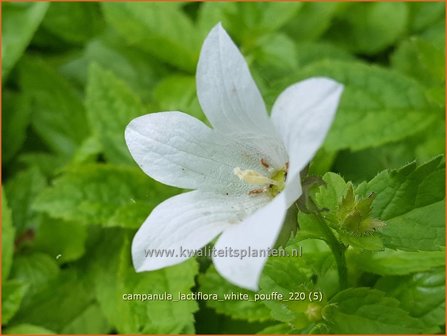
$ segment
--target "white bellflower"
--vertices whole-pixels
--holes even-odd
[[[147,114],[130,121],[125,133],[125,138],[132,156],[146,174],[158,181],[171,186],[194,190],[173,197],[163,202],[154,209],[137,233],[132,244],[132,253],[134,265],[137,271],[155,270],[182,262],[189,257],[182,254],[181,250],[198,250],[216,238],[215,250],[266,250],[274,245],[282,226],[287,210],[301,194],[300,172],[307,164],[321,145],[332,123],[343,88],[339,83],[327,78],[311,78],[288,87],[277,99],[269,117],[263,100],[243,57],[222,26],[218,23],[208,35],[202,47],[196,75],[198,97],[202,108],[213,128],[188,115],[177,111]],[[213,255],[213,261],[218,272],[229,282],[255,291],[267,256],[236,258],[223,253]],[[146,250],[172,252],[148,258]]]

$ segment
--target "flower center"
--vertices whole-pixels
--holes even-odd
[[[260,188],[251,190],[249,193],[250,195],[263,193],[267,193],[273,197],[280,193],[284,189],[285,185],[285,180],[287,176],[287,164],[282,168],[278,170],[274,170],[267,165],[266,165],[264,160],[260,160],[264,167],[268,168],[269,172],[272,173],[270,177],[264,175],[254,170],[248,169],[244,170],[239,167],[234,168],[233,173],[241,180],[248,184],[253,185],[258,185],[262,187]]]

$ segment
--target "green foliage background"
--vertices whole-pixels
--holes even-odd
[[[295,3],[2,3],[3,54],[2,139],[2,328],[5,333],[443,333],[445,328],[445,166],[443,156],[445,152],[445,3]],[[325,75],[342,82],[346,87],[336,119],[324,145],[310,165],[310,174],[322,176],[328,185],[314,191],[318,205],[327,208],[336,219],[336,211],[352,180],[357,198],[375,192],[371,216],[387,223],[381,232],[364,236],[347,233],[335,224],[330,230],[349,248],[346,252],[349,288],[340,292],[334,259],[313,217],[300,211],[298,218],[301,230],[287,242],[288,248],[303,246],[303,258],[270,258],[261,280],[261,293],[319,290],[324,292],[321,315],[313,319],[309,316],[309,302],[183,301],[123,301],[122,293],[195,292],[216,293],[245,292],[222,279],[207,259],[192,260],[160,271],[136,274],[130,263],[130,242],[137,229],[156,204],[181,191],[164,186],[145,176],[130,157],[123,138],[124,128],[133,117],[156,111],[180,110],[204,120],[196,97],[194,74],[200,47],[208,31],[220,20],[240,47],[269,106],[285,87],[308,76]]]

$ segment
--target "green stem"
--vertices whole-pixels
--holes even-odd
[[[317,210],[314,214],[319,224],[321,230],[325,236],[325,240],[330,248],[335,258],[336,263],[339,276],[339,284],[341,290],[348,288],[347,274],[347,270],[345,254],[346,247],[341,243],[337,239],[325,220]]]

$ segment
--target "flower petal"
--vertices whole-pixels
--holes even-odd
[[[261,154],[246,144],[238,142],[214,131],[197,119],[180,112],[162,112],[145,115],[132,120],[125,130],[125,138],[129,149],[133,157],[145,173],[160,182],[181,188],[219,191],[234,194],[248,193],[250,186],[239,179],[233,172],[234,168],[253,169],[259,170],[260,165]]]
[[[245,196],[233,197],[206,192],[192,191],[172,197],[156,207],[146,220],[135,236],[132,243],[132,254],[134,266],[137,271],[146,271],[159,269],[179,263],[191,257],[193,252],[203,247],[224,230],[239,223],[257,209],[265,204],[268,200],[262,197],[253,197]],[[187,250],[188,253],[182,252]]]
[[[280,167],[286,158],[286,154],[279,138],[268,116],[263,99],[251,75],[246,62],[236,46],[223,28],[219,22],[209,33],[202,47],[197,69],[197,91],[199,100],[203,110],[214,129],[227,135],[242,138],[267,156],[266,159],[274,166]]]
[[[240,224],[228,227],[222,234],[215,245],[217,251],[221,250],[226,251],[233,249],[234,257],[230,257],[229,255],[219,256],[218,253],[213,256],[213,260],[217,270],[220,274],[230,282],[241,287],[253,290],[257,290],[260,276],[265,263],[267,259],[266,251],[274,245],[281,229],[286,213],[288,207],[285,194],[284,192],[280,194],[264,207],[258,210]],[[259,256],[235,257],[236,250],[240,255],[249,250],[258,252]]]
[[[343,86],[339,83],[327,78],[318,78],[316,77],[294,84],[281,93],[274,104],[272,111],[272,120],[286,147],[289,157],[289,175],[295,176],[297,172],[301,171],[310,160],[322,144],[333,121],[343,89]]]

